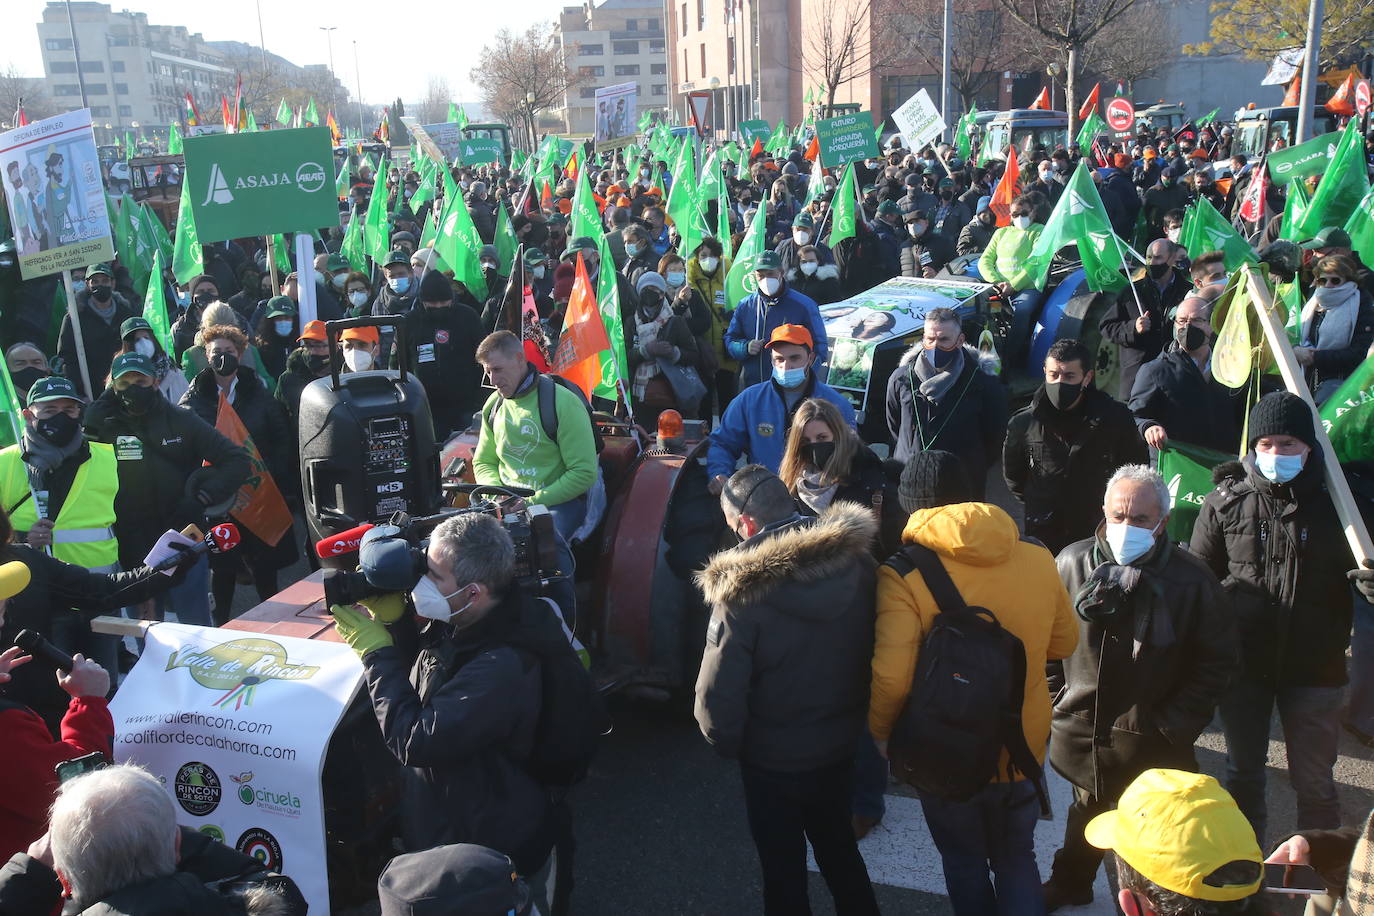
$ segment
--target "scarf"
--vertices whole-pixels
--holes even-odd
[[[85,442],[84,437],[79,431],[65,447],[58,447],[33,431],[32,427],[26,427],[22,435],[22,445],[21,449],[30,487],[35,490],[47,490],[45,481],[47,476],[69,458],[77,453]]]
[[[1321,301],[1315,293],[1303,307],[1301,315],[1302,345],[1322,350],[1342,349],[1350,345],[1359,308],[1359,292],[1355,283],[1348,281],[1340,287],[1327,288],[1338,291],[1343,291],[1343,295],[1333,296],[1327,301]],[[1315,315],[1320,312],[1322,316],[1320,326],[1316,328]],[[1318,340],[1313,341],[1314,332]]]
[[[642,310],[636,310],[636,336],[635,345],[646,359],[635,367],[633,382],[633,396],[639,399],[644,398],[648,383],[661,372],[657,359],[645,352],[645,347],[656,340],[674,313],[668,303],[664,300],[654,317],[646,320]]]
[[[1350,861],[1344,899],[1346,904],[1356,916],[1371,916],[1374,912],[1374,814],[1371,814],[1365,821]]]
[[[824,473],[817,470],[807,470],[796,481],[797,496],[810,510],[818,514],[830,506],[836,494],[838,487],[838,482],[824,483]]]
[[[926,351],[921,352],[912,363],[915,374],[919,381],[919,393],[929,401],[938,404],[962,373],[964,366],[964,351],[962,347],[956,350],[945,370],[937,370],[930,362]]]

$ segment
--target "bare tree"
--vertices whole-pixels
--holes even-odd
[[[950,69],[950,89],[961,100],[964,110],[969,110],[978,96],[991,85],[995,86],[1002,71],[1018,69],[1016,62],[1023,57],[1024,41],[1016,41],[1021,30],[992,8],[974,9],[966,5],[955,5],[951,22]],[[896,34],[898,52],[910,55],[935,74],[942,72],[943,18],[943,0],[894,0],[886,7],[890,14],[887,18]]]
[[[314,98],[322,121],[332,104],[336,119],[343,123],[351,98],[346,86],[335,83],[335,76],[325,67],[312,67],[290,72],[273,54],[265,56],[256,48],[247,47],[226,51],[224,66],[242,80],[242,104],[245,110],[252,111],[260,124],[272,121],[283,98],[293,110],[303,109]],[[213,112],[207,110],[202,112],[214,121],[218,120],[219,106],[213,106]],[[230,79],[228,94],[232,105],[235,81]]]
[[[1082,71],[1086,74],[1099,74],[1104,79],[1121,81],[1132,92],[1136,81],[1154,75],[1176,58],[1181,49],[1178,32],[1166,6],[1153,0],[1144,0],[1120,18],[1112,28],[1093,39],[1084,49]]]
[[[1082,54],[1091,42],[1100,35],[1109,40],[1118,40],[1115,29],[1120,19],[1145,0],[997,0],[998,4],[1016,21],[1026,28],[1040,45],[1040,50],[1064,61],[1065,103],[1068,119],[1068,137],[1074,137],[1077,125],[1077,83],[1083,72]]]
[[[894,59],[898,43],[893,41],[891,31],[874,27],[874,19],[879,17],[880,0],[838,0],[827,15],[811,19],[803,28],[801,67],[788,67],[818,76],[825,106],[829,110],[839,87],[864,77],[885,66]]]
[[[452,99],[452,94],[447,80],[442,77],[432,77],[428,81],[425,94],[416,106],[416,115],[419,119],[419,123],[426,124],[443,122],[447,117],[448,107]]]
[[[471,78],[481,91],[484,106],[512,124],[523,123],[531,138],[535,136],[538,112],[563,105],[566,93],[576,88],[586,78],[569,66],[564,50],[551,23],[539,23],[518,34],[504,28],[497,32],[492,43],[482,48],[477,66],[471,70]]]
[[[57,109],[48,96],[45,89],[45,82],[41,79],[33,79],[22,76],[15,65],[11,64],[0,72],[0,122],[11,125],[22,100],[26,117],[31,121],[39,120],[59,113]]]

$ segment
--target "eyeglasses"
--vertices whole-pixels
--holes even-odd
[[[1322,276],[1315,279],[1315,284],[1319,286],[1338,286],[1345,282],[1343,277],[1337,276]]]

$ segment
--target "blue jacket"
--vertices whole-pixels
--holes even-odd
[[[756,291],[743,298],[735,310],[724,338],[724,342],[729,355],[740,362],[741,389],[769,379],[771,372],[771,361],[767,350],[762,350],[752,358],[748,352],[748,343],[755,339],[768,340],[773,330],[784,324],[797,324],[807,327],[813,339],[817,356],[815,365],[819,366],[826,360],[828,353],[826,333],[817,303],[809,297],[795,290],[785,282],[778,299],[771,305],[766,304],[762,295]]]
[[[781,390],[771,379],[744,389],[729,404],[719,426],[712,431],[707,462],[709,477],[733,475],[740,455],[747,455],[750,462],[763,465],[776,473],[779,469],[793,411],[788,410]],[[855,413],[848,400],[837,391],[810,375],[803,396],[796,404],[807,398],[821,398],[834,403],[852,428],[856,423]]]

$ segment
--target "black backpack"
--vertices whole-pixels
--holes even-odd
[[[1001,626],[994,614],[986,608],[966,605],[935,551],[921,545],[909,544],[885,563],[903,577],[918,569],[940,610],[920,649],[910,694],[891,734],[888,749],[893,776],[920,790],[951,801],[966,801],[995,779],[1002,748],[1008,749],[1010,776],[1017,771],[1035,783],[1044,814],[1050,812],[1043,773],[1025,740],[1021,719],[1026,671],[1025,650],[1019,638]]]
[[[593,416],[593,408],[583,391],[575,384],[559,376],[550,374],[540,374],[536,384],[538,385],[538,403],[541,425],[545,434],[552,442],[556,443],[559,423],[556,408],[556,384],[574,393],[586,410],[593,430],[596,452],[600,455],[604,446],[602,433]],[[498,398],[493,400],[484,417],[485,425],[491,428],[502,401]]]

